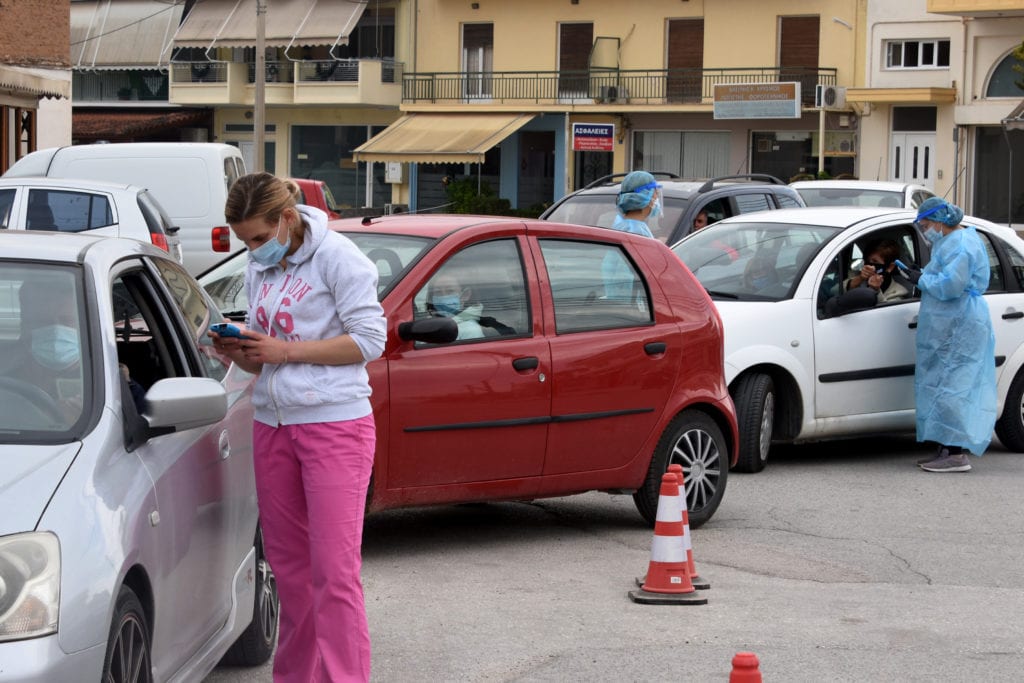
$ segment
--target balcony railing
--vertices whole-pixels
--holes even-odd
[[[836,85],[836,68],[768,67],[726,68],[638,70],[542,71],[510,72],[456,72],[406,73],[402,78],[404,103],[478,102],[495,104],[528,103],[541,105],[560,104],[697,104],[712,102],[714,85],[748,83],[797,82],[801,83],[801,100],[804,105],[814,105],[815,85]]]
[[[392,60],[371,60],[348,59],[344,60],[302,61],[265,61],[265,83],[359,83],[361,61],[381,61],[381,83],[395,83],[402,78],[403,64]],[[229,63],[219,62],[197,61],[199,62],[181,62],[172,64],[172,78],[174,83],[220,83],[228,81]],[[247,66],[247,83],[255,83],[255,63],[249,62]]]

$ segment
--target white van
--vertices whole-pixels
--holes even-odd
[[[219,143],[146,142],[142,143],[104,143],[44,149],[28,154],[10,167],[3,177],[37,177],[74,178],[128,183],[148,189],[168,214],[174,226],[178,226],[184,265],[193,275],[197,275],[243,245],[231,233],[225,220],[224,209],[228,189],[235,180],[246,172],[243,158],[237,147]]]

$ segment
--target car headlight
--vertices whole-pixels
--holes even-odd
[[[60,573],[60,549],[57,537],[51,533],[26,533],[0,537],[0,642],[47,635],[56,632],[58,621]]]

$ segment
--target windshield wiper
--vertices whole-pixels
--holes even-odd
[[[731,293],[719,291],[714,290],[706,289],[708,295],[714,298],[715,297],[731,299],[739,299],[739,295]]]

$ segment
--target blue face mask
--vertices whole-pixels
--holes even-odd
[[[935,242],[943,236],[943,233],[939,230],[933,227],[929,227],[928,229],[924,231],[924,238],[931,244]]]
[[[55,324],[33,330],[31,334],[31,352],[36,361],[41,365],[53,370],[63,370],[68,368],[80,359],[80,350],[78,334],[75,328],[64,325]]]
[[[751,285],[754,290],[760,290],[766,287],[770,284],[772,280],[771,276],[765,275],[767,276],[755,277],[751,279]]]
[[[459,294],[451,294],[447,295],[440,295],[433,297],[431,303],[435,311],[447,317],[455,316],[461,309],[461,298]]]
[[[274,238],[261,245],[255,249],[250,250],[250,256],[257,262],[263,265],[271,265],[279,263],[286,255],[290,247],[290,242],[291,236],[289,230],[286,242],[282,244],[278,238],[282,223],[280,218],[278,228]]]

